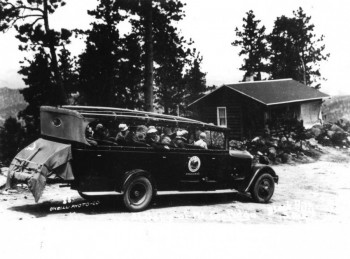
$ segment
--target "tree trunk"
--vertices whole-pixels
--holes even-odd
[[[300,60],[302,65],[303,73],[303,81],[305,85],[307,85],[306,78],[306,70],[304,61],[302,56],[300,54]]]
[[[59,105],[66,104],[67,99],[66,96],[62,80],[59,71],[58,67],[58,63],[56,54],[56,50],[53,42],[49,39],[49,43],[48,41],[51,57],[51,67],[53,71],[54,75],[55,82],[53,91],[52,92],[52,97],[53,95],[52,101],[51,99],[53,105]],[[47,1],[49,0],[45,0],[43,1],[44,11],[43,16],[44,20],[44,24],[46,33],[48,35],[50,34],[50,30],[48,16],[48,8]]]
[[[143,0],[144,10],[145,33],[145,56],[146,60],[145,67],[145,107],[146,111],[153,112],[153,48],[152,25],[152,0]]]

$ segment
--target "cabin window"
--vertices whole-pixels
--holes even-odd
[[[223,127],[227,127],[227,118],[226,107],[217,107],[217,125]]]

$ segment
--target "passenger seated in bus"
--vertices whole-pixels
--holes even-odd
[[[145,142],[145,140],[148,129],[145,125],[138,125],[136,129],[136,133],[135,134],[138,141],[146,143]]]
[[[147,146],[147,145],[144,140],[139,140],[139,139],[136,132],[137,131],[136,127],[130,127],[127,136],[125,137],[126,145],[129,146],[139,147],[143,147]]]
[[[108,134],[108,129],[107,129],[103,126],[104,125],[100,123],[96,125],[94,136],[95,139],[105,140],[108,138],[109,132]]]
[[[159,143],[160,138],[158,134],[156,133],[158,133],[157,129],[153,126],[150,126],[147,132],[146,139],[146,143],[156,149],[168,149],[170,148],[166,145],[162,145],[164,144]]]
[[[127,140],[126,140],[129,134],[128,126],[126,124],[122,123],[120,123],[118,129],[119,127],[119,131],[115,139],[118,145],[127,145]]]
[[[117,145],[114,140],[114,138],[110,138],[109,135],[109,131],[102,123],[98,123],[95,128],[95,132],[93,138],[93,140],[97,142],[98,145]]]
[[[173,141],[174,146],[180,148],[185,148],[187,140],[188,131],[184,130],[179,130],[176,132],[176,136],[174,140]]]
[[[171,145],[172,143],[172,141],[173,133],[172,133],[170,128],[166,127],[164,127],[162,136],[160,138],[160,143],[166,145]]]
[[[194,141],[194,145],[205,149],[208,149],[207,144],[205,141],[206,137],[206,133],[205,132],[201,132],[199,136],[199,140],[195,142]]]
[[[89,144],[95,146],[97,145],[97,143],[94,139],[93,137],[94,133],[94,132],[90,126],[88,125],[85,132],[86,139]]]

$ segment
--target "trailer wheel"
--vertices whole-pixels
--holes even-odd
[[[275,186],[275,184],[273,178],[270,174],[266,173],[264,173],[257,178],[251,190],[251,194],[254,200],[255,201],[259,203],[267,203],[271,198],[274,192]]]
[[[125,182],[124,189],[123,199],[125,207],[130,211],[134,212],[138,212],[146,209],[149,205],[152,199],[154,193],[152,184],[148,178],[143,176],[137,176]]]

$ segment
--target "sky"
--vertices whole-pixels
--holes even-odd
[[[238,56],[239,48],[231,46],[231,42],[235,39],[235,27],[242,28],[243,18],[249,10],[253,10],[256,16],[266,28],[266,33],[271,32],[275,19],[281,15],[292,16],[292,11],[302,7],[307,15],[312,16],[311,21],[315,26],[314,31],[318,37],[324,35],[325,52],[331,55],[328,61],[320,62],[321,74],[328,81],[321,81],[321,91],[331,95],[350,94],[350,86],[346,77],[350,70],[350,53],[349,49],[350,33],[350,2],[345,0],[335,0],[331,1],[319,0],[296,0],[292,1],[280,0],[246,0],[242,1],[224,0],[182,0],[186,4],[185,9],[186,17],[177,24],[182,36],[195,42],[194,47],[203,55],[202,70],[206,73],[207,85],[218,85],[235,83],[241,80],[244,72],[239,70],[244,58]],[[0,87],[19,88],[26,87],[17,72],[20,67],[19,63],[27,54],[18,50],[18,40],[14,38],[14,31],[10,31],[5,34],[0,34]],[[96,6],[97,0],[66,0],[66,6],[59,9],[50,19],[51,26],[58,29],[63,28],[72,29],[76,28],[87,29],[92,21],[86,10],[92,10]],[[77,56],[84,48],[84,42],[75,40],[69,48]]]

